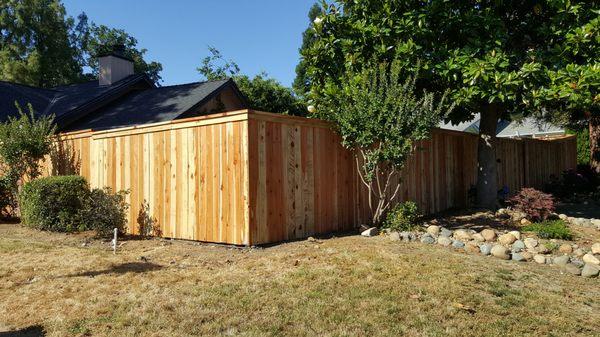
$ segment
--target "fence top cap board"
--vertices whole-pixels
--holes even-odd
[[[213,114],[170,121],[145,124],[112,129],[100,130],[89,129],[63,133],[58,136],[64,139],[73,139],[90,137],[97,138],[103,138],[123,136],[127,135],[176,129],[187,128],[203,125],[208,125],[225,123],[229,122],[247,120],[258,120],[275,121],[285,123],[302,125],[309,125],[317,127],[330,128],[331,123],[318,119],[294,116],[246,109]]]

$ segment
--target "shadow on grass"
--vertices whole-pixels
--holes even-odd
[[[111,267],[106,269],[94,271],[89,271],[68,275],[64,277],[93,277],[101,275],[110,274],[141,273],[152,271],[159,270],[163,268],[163,266],[156,264],[148,262],[129,262],[111,266]]]
[[[0,337],[41,337],[46,336],[46,335],[42,326],[36,325],[32,326],[19,330],[3,332],[0,332]]]

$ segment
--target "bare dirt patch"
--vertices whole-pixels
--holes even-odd
[[[257,249],[230,247],[182,241],[150,240],[128,240],[114,256],[108,244],[92,239],[87,234],[69,235],[38,232],[17,225],[3,224],[0,229],[0,334],[37,327],[47,336],[189,336],[193,335],[296,336],[374,336],[553,335],[571,335],[594,336],[600,329],[600,289],[598,280],[565,275],[552,266],[507,262],[418,243],[393,243],[382,237],[370,238],[350,236],[312,241],[300,241]]]

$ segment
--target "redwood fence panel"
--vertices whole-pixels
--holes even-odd
[[[328,123],[318,120],[247,110],[243,110],[170,122],[104,131],[85,131],[63,134],[56,149],[46,162],[46,174],[78,173],[87,178],[92,187],[110,187],[114,190],[130,189],[129,231],[134,234],[138,232],[137,217],[145,212],[144,203],[148,206],[147,212],[160,226],[164,237],[244,245],[263,244],[306,237],[310,235],[350,229],[369,220],[368,193],[357,174],[355,157],[341,146],[339,137],[331,131]],[[434,213],[451,208],[468,206],[468,193],[476,181],[477,135],[436,129],[428,140],[421,142],[399,177],[400,189],[398,200],[415,200],[425,213]],[[525,186],[541,187],[552,176],[557,176],[576,165],[576,144],[573,136],[555,140],[517,139],[497,139],[498,183],[513,192]]]

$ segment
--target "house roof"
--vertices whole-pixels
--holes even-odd
[[[167,121],[173,120],[210,99],[216,93],[226,86],[234,85],[231,79],[215,81],[199,82],[179,85],[160,87],[150,90],[142,90],[131,93],[122,99],[106,106],[68,126],[68,130],[94,129],[96,130]]]
[[[519,121],[515,121],[499,120],[496,132],[498,137],[532,136],[536,135],[555,134],[564,133],[564,128],[545,122],[540,122],[533,118],[529,117]],[[476,114],[472,120],[456,124],[449,123],[440,123],[439,127],[443,129],[474,133],[479,133],[480,114]]]
[[[67,131],[85,129],[102,129],[155,122],[168,121],[175,119],[206,102],[226,87],[231,87],[243,102],[243,97],[232,79],[226,80],[199,82],[173,86],[157,87],[144,74],[127,76],[111,85],[100,86],[98,80],[46,89],[0,81],[0,122],[7,120],[9,116],[15,116],[19,113],[15,106],[15,101],[24,109],[29,102],[37,115],[54,115],[56,123],[60,131]]]

